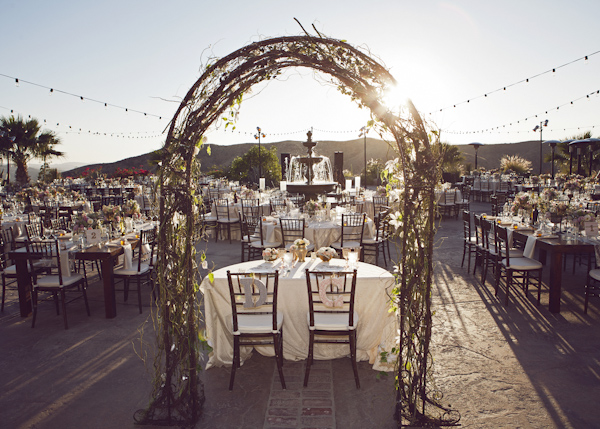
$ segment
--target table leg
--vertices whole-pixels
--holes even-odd
[[[15,259],[15,265],[17,276],[18,295],[19,299],[20,315],[22,317],[27,317],[32,313],[31,290],[31,278],[28,269],[28,260],[25,258]]]
[[[101,261],[101,267],[103,279],[104,294],[105,308],[105,317],[110,319],[111,318],[115,318],[117,314],[116,309],[116,299],[114,283],[114,271],[113,258],[109,257],[110,258],[103,258]]]
[[[549,309],[551,313],[560,313],[562,280],[562,259],[563,255],[562,252],[554,251],[550,253],[550,268],[549,291]]]

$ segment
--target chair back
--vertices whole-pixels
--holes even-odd
[[[0,272],[7,268],[10,264],[9,265],[8,253],[12,248],[12,242],[8,234],[12,234],[12,227],[9,228],[3,231],[0,235]]]
[[[471,186],[465,185],[462,189],[462,200],[465,202],[469,202],[470,200],[471,193],[472,189]]]
[[[359,242],[361,247],[363,239],[366,214],[362,213],[356,213],[352,214],[342,214],[342,220],[340,244],[343,249],[344,246],[344,242]]]
[[[354,315],[354,307],[356,287],[357,270],[342,272],[318,272],[306,270],[306,277],[309,307],[309,330],[315,330],[315,315],[321,313],[336,313],[347,318],[349,327],[355,326]]]
[[[54,230],[66,230],[64,231],[70,230],[70,228],[69,223],[67,219],[63,217],[59,217],[61,218],[53,219],[51,222],[51,228]]]
[[[278,330],[277,317],[277,305],[278,283],[279,275],[278,271],[271,273],[231,273],[228,269],[227,274],[230,296],[233,324],[233,331],[234,335],[239,335],[239,316],[243,317],[263,315],[269,316],[272,321],[272,329],[274,333]]]
[[[284,248],[289,244],[293,244],[295,240],[300,238],[304,238],[305,230],[305,219],[285,218],[280,218],[280,223],[282,234],[282,239]]]
[[[270,200],[271,213],[276,212],[278,211],[286,208],[286,204],[285,199],[281,198],[274,198]]]
[[[226,220],[226,221],[230,220],[229,202],[228,199],[224,198],[218,198],[214,200],[214,203],[216,208],[216,212],[217,220]]]
[[[495,239],[494,222],[490,221],[486,219],[481,219],[481,225],[483,236],[483,246],[486,251],[495,251],[495,245],[494,241]]]
[[[494,225],[495,243],[495,249],[497,254],[499,258],[506,258],[506,267],[510,266],[510,254],[509,250],[510,248],[508,236],[508,232],[507,228],[501,226],[495,223]]]
[[[42,229],[42,225],[41,220],[40,222],[36,222],[27,224],[25,225],[26,229],[27,240],[32,240],[32,239],[41,237],[42,235],[43,230]]]
[[[251,241],[250,237],[255,233],[260,224],[260,216],[248,215],[242,215],[242,213],[238,213],[240,222],[241,233],[241,237],[242,241],[250,242]]]
[[[259,199],[241,199],[242,214],[245,216],[246,215],[259,216],[260,214],[260,208]]]
[[[139,236],[140,241],[138,247],[138,272],[142,271],[141,270],[141,266],[142,262],[147,262],[151,267],[153,263],[155,247],[157,242],[157,227],[152,227],[154,228],[141,230]]]
[[[452,189],[454,190],[448,190],[444,192],[444,200],[446,204],[455,204],[456,202],[456,196],[457,194],[456,189]]]
[[[471,216],[470,212],[466,210],[462,212],[463,230],[463,235],[464,239],[468,241],[472,237],[471,220]]]
[[[383,207],[387,207],[389,204],[388,197],[386,196],[373,196],[373,199],[374,215],[376,215],[383,210],[380,209]]]
[[[485,245],[483,235],[482,219],[481,215],[476,214],[474,217],[475,234],[476,238],[476,244],[483,247]]]
[[[64,272],[60,259],[59,243],[57,239],[52,240],[46,240],[36,241],[26,240],[25,243],[30,271],[31,273],[35,273],[41,270],[48,271],[52,274],[58,276],[59,285],[63,286],[63,277],[67,277],[70,273]],[[38,275],[32,275],[33,281],[33,286],[37,285]]]
[[[2,247],[0,247],[0,251],[3,253],[8,252],[14,250],[16,246],[13,227],[12,226],[1,230]]]

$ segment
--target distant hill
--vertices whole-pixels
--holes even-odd
[[[539,155],[540,145],[539,141],[527,141],[518,143],[482,145],[478,151],[478,166],[488,169],[499,168],[500,160],[504,155],[518,155],[532,162],[533,172],[537,174],[539,170]],[[344,168],[356,173],[361,172],[364,165],[364,139],[356,139],[345,141],[320,141],[316,147],[317,154],[327,156],[333,161],[335,151],[340,151],[344,153]],[[207,171],[217,168],[226,168],[230,166],[233,159],[246,153],[256,142],[224,146],[210,143],[211,151],[210,157],[204,148],[199,156],[202,164],[202,170]],[[78,177],[86,167],[96,169],[102,166],[102,172],[110,176],[118,168],[137,168],[141,167],[155,172],[156,167],[149,164],[151,157],[148,153],[111,163],[86,165],[63,172],[63,177]],[[367,138],[367,159],[375,158],[384,161],[397,157],[394,151],[385,141],[372,138]],[[288,153],[292,155],[301,155],[305,153],[305,149],[299,141],[283,141],[274,143],[265,143],[261,145],[267,148],[276,147],[278,156],[282,153]],[[458,147],[464,157],[464,163],[471,163],[474,167],[474,147],[467,145],[459,145]],[[550,148],[544,145],[542,154],[550,153]],[[544,172],[550,172],[549,164],[544,164]]]
[[[540,156],[540,140],[506,144],[491,144],[481,146],[478,150],[478,167],[483,167],[487,169],[492,169],[499,168],[501,158],[505,155],[518,155],[532,162],[532,174],[539,174]],[[464,163],[471,163],[474,168],[475,160],[475,149],[469,145],[460,145],[459,148],[464,157]],[[551,152],[550,147],[544,143],[542,152],[544,157]],[[549,163],[544,163],[543,173],[550,173],[551,167]]]

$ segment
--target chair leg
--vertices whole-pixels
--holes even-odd
[[[282,348],[282,342],[283,344],[282,337],[278,334],[273,334],[273,338],[276,355],[276,362],[277,366],[282,389],[285,390],[286,388],[282,367],[283,363]]]
[[[88,301],[87,296],[87,290],[86,292],[87,286],[87,278],[82,285],[82,292],[86,309],[87,315],[89,316],[91,315]]]
[[[588,273],[587,280],[585,286],[585,291],[584,310],[584,314],[587,314],[588,305],[589,297],[589,290],[591,286],[591,282],[592,280],[590,275]]]
[[[4,274],[2,274],[2,296],[1,307],[0,312],[3,312],[4,308],[5,300],[5,298],[6,282]]]
[[[507,270],[506,283],[506,291],[505,302],[505,306],[508,306],[509,302],[509,296],[510,288],[512,281],[512,272],[511,270]]]
[[[138,299],[139,313],[142,314],[142,310],[141,287],[141,276],[138,275],[137,278],[137,285]]]
[[[467,248],[468,247],[466,243],[466,241],[463,246],[463,254],[462,258],[461,267],[462,269],[464,266],[464,262],[466,254]],[[469,269],[468,271],[470,271],[470,266]]]
[[[306,364],[304,383],[304,387],[307,387],[310,372],[310,368],[312,364],[313,357],[314,337],[314,331],[310,330],[312,331],[309,331],[309,352]]]
[[[66,307],[66,297],[64,288],[62,288],[61,291],[61,298],[62,306],[63,316],[65,328],[66,331],[68,328],[67,316]]]
[[[34,289],[32,293],[32,304],[33,308],[32,323],[32,329],[33,327],[34,329],[37,315],[38,298],[38,294],[37,289]]]
[[[233,390],[233,386],[235,377],[235,373],[237,368],[238,365],[239,367],[239,361],[240,357],[239,355],[240,351],[239,342],[239,337],[236,335],[234,335],[234,352],[230,377],[229,390]]]
[[[350,352],[351,356],[352,364],[356,386],[357,389],[360,389],[360,384],[356,359],[356,331],[352,330],[349,334],[350,338]]]

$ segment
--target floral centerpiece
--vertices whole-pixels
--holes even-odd
[[[128,200],[121,208],[124,216],[129,217],[137,217],[140,213],[140,207],[136,200]]]
[[[121,209],[119,206],[115,205],[106,205],[102,207],[102,214],[106,223],[116,223],[120,222],[121,214]]]
[[[265,248],[262,253],[262,256],[265,261],[275,261],[278,257],[278,250],[275,248]]]
[[[387,190],[385,186],[377,186],[375,194],[378,196],[386,196],[387,194]]]
[[[309,245],[310,245],[310,241],[308,239],[304,238],[299,238],[294,241],[294,244],[297,248],[306,247]]]
[[[564,189],[571,193],[578,192],[582,189],[582,184],[580,180],[576,178],[575,178],[568,180],[564,185]]]
[[[317,250],[317,255],[322,261],[327,262],[329,261],[336,256],[337,256],[337,254],[336,250],[330,247],[322,247]]]
[[[88,214],[84,213],[74,219],[72,228],[74,234],[84,233],[85,230],[92,229],[101,229],[101,218],[100,214],[96,213],[92,213]]]
[[[251,189],[245,188],[241,190],[240,195],[242,199],[253,199],[255,198],[255,194],[253,190]]]
[[[321,210],[322,209],[322,205],[318,202],[313,200],[308,200],[310,201],[306,202],[304,208],[307,213],[311,215],[314,215],[317,210]]]
[[[529,212],[535,208],[535,203],[530,195],[530,194],[523,192],[519,192],[515,197],[513,202],[511,206],[511,213],[516,216],[519,212],[519,210],[524,210],[522,211]]]

